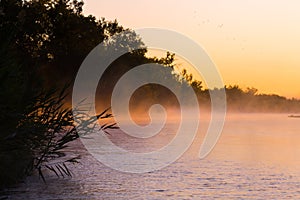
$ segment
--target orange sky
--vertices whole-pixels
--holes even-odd
[[[225,84],[238,84],[243,87],[249,86],[257,88],[262,93],[273,93],[283,95],[289,97],[300,97],[300,1],[296,0],[291,0],[287,1],[281,0],[213,0],[209,1],[203,0],[189,0],[185,1],[165,0],[154,0],[150,1],[142,0],[128,0],[124,1],[118,0],[85,0],[84,14],[92,14],[98,17],[104,17],[109,20],[117,19],[121,25],[133,29],[147,27],[155,27],[171,29],[179,32],[193,39],[203,47],[217,66],[223,78]]]

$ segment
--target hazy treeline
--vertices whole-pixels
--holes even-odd
[[[250,112],[257,113],[261,112],[290,113],[300,113],[300,100],[295,98],[290,99],[276,94],[265,94],[259,93],[258,89],[254,88],[249,88],[243,89],[237,85],[224,86],[226,94],[227,110],[231,112]],[[149,108],[149,104],[158,103],[175,108],[179,106],[178,101],[176,101],[176,97],[170,91],[163,87],[155,85],[147,85],[140,88],[132,98],[132,109],[136,108],[138,110],[145,111]],[[214,96],[218,97],[218,93],[222,92],[220,88],[208,89],[204,87],[202,81],[195,80],[192,74],[189,74],[185,69],[180,72],[174,70],[174,66],[172,69],[173,79],[180,83],[177,89],[181,91],[181,98],[190,98],[190,91],[186,90],[187,85],[193,88],[193,90],[197,97],[201,109],[209,110],[211,106],[210,101],[211,103],[210,94],[212,93],[217,94]]]
[[[289,99],[285,97],[275,94],[265,94],[259,93],[258,89],[250,87],[243,89],[237,85],[230,85],[228,86],[224,86],[225,92],[226,92],[227,108],[228,111],[237,112],[270,112],[293,113],[300,113],[300,100],[295,98]],[[192,86],[198,97],[201,106],[205,107],[210,106],[210,93],[217,93],[221,91],[217,88],[209,90],[204,88],[201,81],[194,80],[192,75],[183,70],[179,75],[181,77],[187,80],[190,85]]]
[[[259,93],[258,89],[250,87],[243,89],[237,85],[231,85],[227,86],[224,86],[225,92],[226,92],[227,108],[228,111],[237,112],[270,112],[293,113],[300,113],[300,100],[295,98],[289,99],[283,96],[275,94],[265,94]],[[220,89],[208,89],[204,88],[202,82],[197,80],[194,80],[192,75],[188,74],[186,70],[183,70],[178,76],[186,80],[193,88],[198,97],[200,105],[204,107],[210,106],[210,93],[216,93],[220,92]]]
[[[225,87],[226,92],[227,96],[228,108],[230,112],[230,110],[244,112],[272,112],[295,113],[300,113],[300,100],[294,98],[290,99],[276,94],[263,94],[259,93],[257,89],[253,88],[248,88],[245,90],[241,89],[239,86],[235,85],[233,86],[229,86]]]

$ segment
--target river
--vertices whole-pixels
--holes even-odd
[[[187,152],[179,159],[167,167],[156,171],[139,174],[120,172],[105,166],[88,153],[80,142],[76,142],[71,148],[82,156],[81,163],[70,167],[74,175],[72,178],[57,178],[52,174],[46,174],[47,183],[45,184],[35,175],[27,178],[25,182],[1,194],[7,199],[73,199],[173,199],[300,199],[300,119],[287,117],[287,114],[228,114],[226,120],[225,125],[220,139],[211,153],[204,159],[198,159],[199,147],[206,131],[200,130],[194,142]],[[164,139],[146,141],[151,146],[146,150],[165,144],[165,140],[172,138],[172,134],[178,126],[170,124],[160,136]],[[142,151],[141,144],[132,144],[135,140],[125,141],[124,137],[118,137],[117,131],[111,134],[112,140],[124,148],[133,149],[135,145],[138,151]],[[207,126],[205,121],[203,127]]]

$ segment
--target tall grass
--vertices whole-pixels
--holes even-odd
[[[41,80],[34,72],[29,70],[34,68],[23,63],[14,56],[9,38],[0,44],[0,143],[0,187],[6,187],[11,184],[17,183],[35,170],[38,172],[42,180],[46,181],[44,177],[43,171],[48,170],[58,176],[73,176],[68,167],[68,163],[75,163],[79,162],[79,155],[69,156],[65,150],[72,141],[76,140],[79,136],[77,131],[87,133],[94,128],[92,125],[94,121],[111,117],[107,110],[101,113],[97,116],[79,116],[78,127],[75,128],[72,109],[65,105],[66,91],[66,87],[61,89],[43,89]],[[105,130],[116,128],[114,124],[107,124],[101,127]],[[1,30],[1,38],[10,34],[9,32],[4,35],[5,31]],[[77,115],[81,115],[79,110]]]
[[[71,157],[64,152],[69,143],[75,140],[79,137],[78,132],[87,133],[95,127],[91,126],[95,120],[111,117],[107,114],[107,110],[95,117],[90,117],[86,116],[80,118],[79,127],[75,127],[71,108],[64,108],[64,100],[66,96],[63,91],[59,93],[53,89],[52,91],[44,92],[37,95],[34,99],[33,104],[28,106],[26,112],[19,115],[17,125],[13,131],[8,135],[0,139],[0,178],[2,187],[8,184],[15,183],[20,180],[25,176],[30,174],[33,170],[37,170],[42,180],[46,181],[43,174],[43,168],[49,170],[58,176],[73,176],[68,167],[68,163],[78,163],[80,155]],[[116,128],[113,124],[102,126],[104,130]]]

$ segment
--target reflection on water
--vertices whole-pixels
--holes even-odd
[[[73,147],[83,155],[82,163],[71,168],[75,176],[71,179],[57,179],[49,174],[47,185],[43,184],[36,176],[29,177],[26,182],[11,190],[8,199],[206,199],[219,198],[224,199],[231,198],[235,199],[245,198],[268,199],[300,199],[300,193],[300,119],[289,118],[284,114],[270,115],[266,114],[258,115],[251,114],[235,115],[231,114],[227,118],[223,133],[217,145],[211,154],[203,160],[197,159],[199,148],[207,127],[207,120],[203,119],[197,138],[189,150],[175,163],[161,170],[144,174],[131,174],[115,171],[101,164],[91,156],[78,143]],[[172,133],[176,126],[168,125],[156,140],[152,139],[143,142],[132,138],[120,137],[121,133],[115,133],[114,142],[130,150],[134,150],[133,146],[140,150],[152,150],[164,144],[173,137]]]

